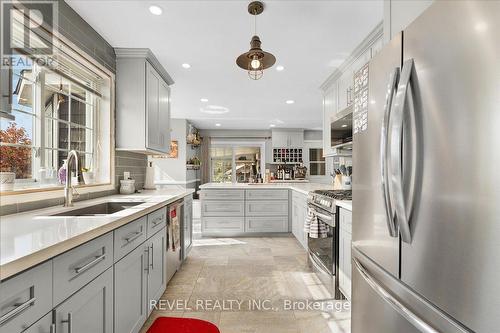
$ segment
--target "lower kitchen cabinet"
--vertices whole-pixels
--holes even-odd
[[[55,324],[54,324],[52,319],[53,317],[52,312],[50,312],[40,319],[34,324],[27,329],[28,330],[23,331],[23,333],[55,333]],[[2,330],[0,330],[0,332],[5,332]]]
[[[192,246],[193,234],[193,200],[192,196],[184,197],[184,216],[183,220],[182,241],[182,259],[185,260]]]
[[[55,309],[56,332],[81,333],[113,333],[113,270],[110,268],[93,280],[88,284],[70,297]]]
[[[304,248],[307,249],[307,235],[304,231],[304,226],[307,215],[307,196],[301,193],[293,192],[292,199],[292,233]]]
[[[146,245],[148,248],[148,259],[147,261],[148,265],[147,270],[148,274],[147,281],[147,299],[149,303],[152,300],[158,300],[163,294],[166,288],[166,229],[164,228],[146,241]],[[148,311],[148,315],[151,313],[152,309],[147,303]]]
[[[148,261],[148,252],[145,246],[139,246],[114,265],[114,322],[115,332],[126,333],[134,333],[139,332],[147,317],[147,285],[148,273],[147,269]]]
[[[343,208],[340,208],[339,215],[339,222],[340,226],[339,235],[339,288],[342,293],[347,299],[351,300],[351,272],[352,268],[351,259],[352,227],[352,212],[349,211]]]

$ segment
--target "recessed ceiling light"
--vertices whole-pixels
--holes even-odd
[[[345,128],[349,125],[344,124],[340,127]]]
[[[293,104],[296,102],[293,100],[286,100],[286,104]]]
[[[191,65],[187,63],[183,63],[182,66],[183,68],[188,69],[192,66]]]
[[[270,127],[275,127],[277,125],[273,124],[270,124]]]
[[[162,8],[156,5],[153,5],[149,7],[149,11],[154,15],[161,15],[162,13]]]
[[[283,71],[284,70],[284,66],[282,65],[278,65],[276,68],[277,71]]]
[[[217,127],[221,127],[221,124],[220,123],[216,123],[215,126]]]
[[[228,113],[230,110],[227,108],[222,106],[214,105],[208,105],[208,106],[200,108],[200,111],[207,114],[218,114],[216,115]]]
[[[208,99],[206,98],[201,98],[200,101],[203,102],[208,102]]]

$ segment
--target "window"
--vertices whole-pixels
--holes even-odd
[[[9,69],[9,99],[7,112],[2,112],[0,123],[0,146],[1,152],[0,171],[15,173],[14,190],[57,187],[62,185],[58,180],[57,173],[71,149],[78,153],[79,170],[77,175],[79,184],[84,184],[83,168],[92,172],[94,177],[85,178],[86,184],[98,184],[110,183],[110,152],[111,148],[110,129],[110,115],[111,77],[97,68],[83,58],[73,58],[74,54],[63,52],[59,48],[53,56],[54,62],[49,65],[25,55],[15,55]]]
[[[230,182],[247,183],[258,174],[262,174],[262,168],[261,151],[263,148],[258,145],[252,144],[240,144],[236,143],[229,145],[213,145],[210,149],[211,171],[211,181],[214,182],[228,183]]]
[[[323,149],[321,148],[310,148],[309,151],[309,159],[310,175],[313,176],[324,176],[326,167],[325,159],[323,156]]]

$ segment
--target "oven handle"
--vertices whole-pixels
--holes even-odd
[[[309,208],[312,213],[321,219],[327,224],[332,227],[335,227],[335,221],[333,217],[333,216],[326,215],[318,212],[317,210],[310,207]]]

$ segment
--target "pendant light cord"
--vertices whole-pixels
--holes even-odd
[[[258,10],[254,9],[254,35],[257,35],[256,30],[257,32],[257,11]]]

